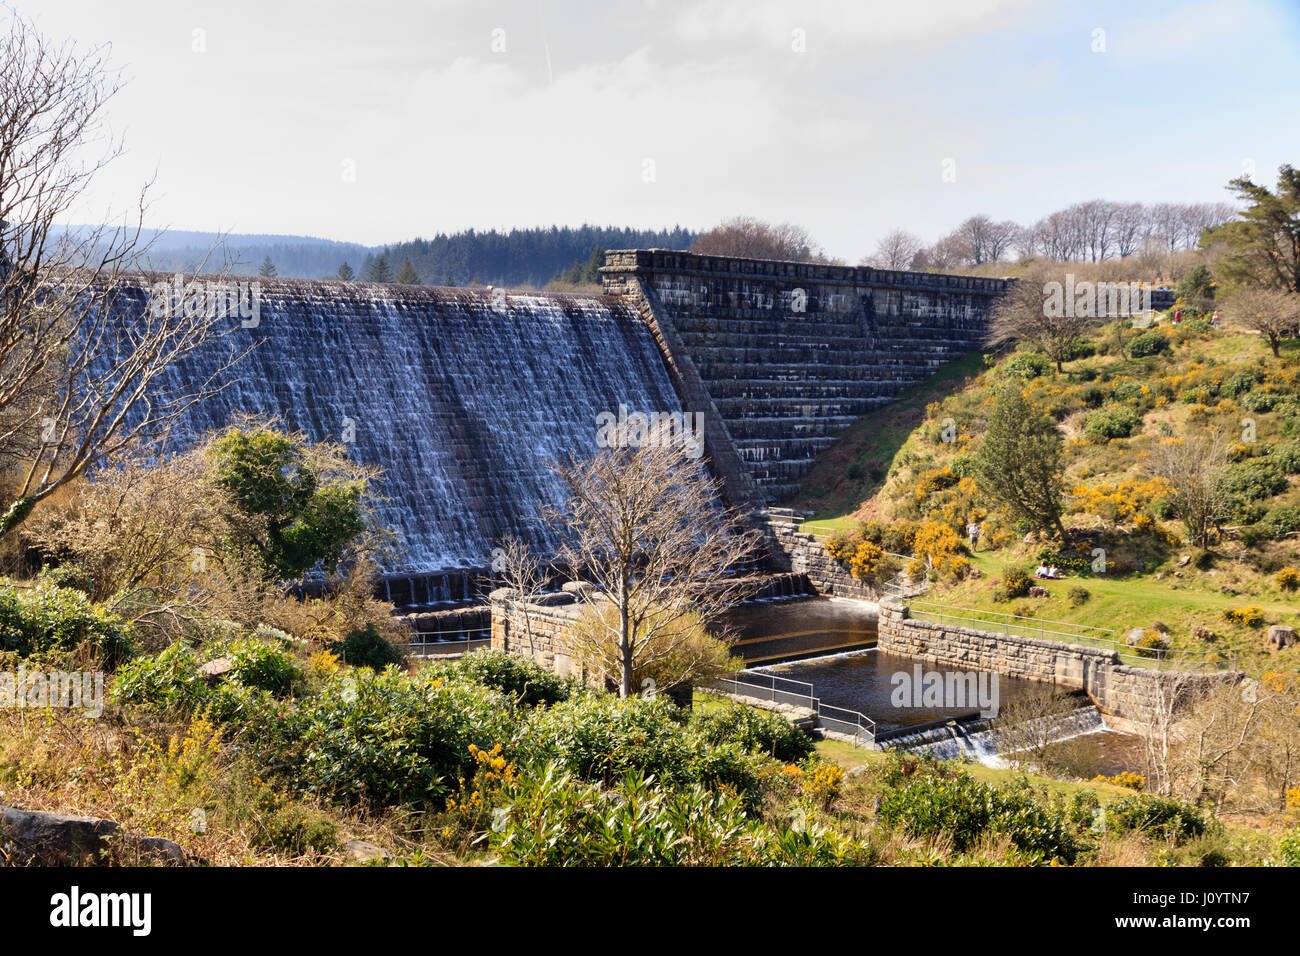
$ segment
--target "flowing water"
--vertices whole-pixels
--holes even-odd
[[[597,451],[597,414],[619,410],[681,412],[680,402],[646,323],[626,304],[601,296],[509,294],[464,290],[261,279],[260,313],[256,327],[244,328],[238,316],[227,321],[231,334],[169,368],[162,386],[183,389],[212,375],[232,347],[258,346],[237,367],[226,390],[188,411],[182,423],[186,440],[227,425],[236,411],[277,415],[313,440],[348,441],[349,455],[385,470],[379,519],[397,530],[403,538],[385,571],[411,573],[487,566],[493,549],[507,533],[522,536],[541,553],[553,552],[558,542],[542,521],[543,507],[561,503],[560,485],[547,465],[572,453],[585,457]],[[146,285],[124,287],[119,302],[123,316],[138,315],[148,301]]]

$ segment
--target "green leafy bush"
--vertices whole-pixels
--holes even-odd
[[[726,707],[697,716],[693,723],[702,739],[713,744],[733,743],[752,753],[759,753],[787,763],[798,763],[815,753],[815,745],[806,733],[778,714],[731,702]]]
[[[82,590],[59,586],[49,579],[39,579],[34,586],[25,589],[0,584],[0,651],[12,651],[22,656],[66,653],[88,647],[109,668],[114,668],[131,656],[133,649],[131,628],[103,605],[92,603]]]
[[[114,692],[119,702],[164,714],[177,713],[188,714],[199,708],[208,698],[208,690],[199,670],[198,654],[178,641],[152,657],[144,656],[136,658],[119,669],[114,685]]]
[[[1277,495],[1287,488],[1287,479],[1278,466],[1271,460],[1264,458],[1249,460],[1230,466],[1225,477],[1225,489],[1237,499],[1248,502],[1261,500]]]
[[[1292,441],[1280,446],[1272,453],[1272,457],[1279,468],[1285,473],[1291,475],[1300,473],[1300,441]]]
[[[1040,352],[1026,350],[1017,352],[1004,363],[1003,370],[1006,375],[1024,380],[1028,380],[1050,374],[1053,369],[1053,362]]]
[[[1067,592],[1067,600],[1071,607],[1079,607],[1086,603],[1090,598],[1090,593],[1086,588],[1079,586],[1071,586]]]
[[[291,657],[283,651],[259,640],[250,640],[233,641],[224,651],[232,666],[227,678],[244,686],[264,690],[276,696],[286,696],[302,678],[302,673]]]
[[[999,789],[975,780],[965,773],[944,777],[921,773],[902,785],[886,790],[876,817],[882,825],[913,837],[926,839],[946,835],[957,852],[965,852],[988,833],[1005,834],[1017,848],[1039,862],[1059,861],[1072,864],[1084,847],[1076,837],[1063,809],[1041,804],[1027,788]]]
[[[1177,843],[1206,834],[1211,826],[1197,810],[1178,801],[1149,794],[1140,794],[1123,798],[1108,805],[1104,810],[1107,828],[1119,832],[1142,832]]]
[[[1285,865],[1291,867],[1300,866],[1300,828],[1284,836],[1279,840],[1278,847],[1280,861]]]
[[[496,691],[463,680],[412,679],[391,668],[381,673],[360,670],[332,676],[318,696],[307,698],[288,714],[279,735],[265,742],[285,750],[276,756],[297,787],[345,804],[388,805],[400,803],[441,807],[453,782],[474,770],[469,744],[486,749],[511,737],[510,703]]]
[[[1170,351],[1170,342],[1166,335],[1158,330],[1151,330],[1135,337],[1129,344],[1128,349],[1130,357],[1135,358],[1150,357]]]
[[[335,642],[332,649],[342,658],[345,663],[357,667],[366,667],[377,671],[382,670],[389,665],[401,665],[406,661],[401,652],[381,635],[373,622],[368,622],[365,627],[349,633],[342,642]]]
[[[551,705],[570,698],[574,688],[572,684],[545,668],[520,656],[496,650],[485,650],[466,655],[457,661],[441,666],[447,673],[459,675],[474,682],[500,691],[510,698],[530,707],[540,704]]]
[[[1256,413],[1262,413],[1271,411],[1282,401],[1283,397],[1273,393],[1254,391],[1245,394],[1239,400],[1242,408],[1249,412]]]
[[[555,764],[523,777],[509,791],[509,800],[489,834],[490,845],[503,863],[532,866],[689,866],[760,865],[820,866],[859,862],[860,848],[815,826],[775,830],[748,816],[743,802],[731,795],[711,792],[698,785],[675,791],[664,788],[654,777],[633,773],[624,775],[612,790],[585,783]]]
[[[1279,505],[1270,508],[1259,522],[1272,538],[1279,539],[1300,530],[1300,507]]]
[[[1141,416],[1133,409],[1125,405],[1112,404],[1087,415],[1084,420],[1084,433],[1090,441],[1096,444],[1103,444],[1113,439],[1130,437],[1141,424]]]

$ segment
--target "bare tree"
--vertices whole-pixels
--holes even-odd
[[[1227,317],[1235,323],[1261,334],[1268,343],[1273,355],[1279,357],[1281,340],[1300,334],[1300,294],[1279,289],[1247,288],[1235,294],[1224,304]]]
[[[546,583],[546,575],[540,563],[523,539],[512,535],[503,539],[499,547],[494,551],[493,570],[498,576],[501,586],[509,590],[507,605],[523,617],[530,658],[535,653],[532,625],[532,610],[535,600],[544,590]]]
[[[821,261],[825,256],[820,247],[805,229],[791,223],[771,224],[752,217],[740,216],[724,221],[718,226],[703,234],[691,247],[690,252],[702,254],[796,261]]]
[[[873,253],[862,260],[862,265],[891,270],[906,270],[911,268],[913,261],[924,246],[922,241],[915,235],[902,229],[893,229],[881,239]]]
[[[619,676],[621,697],[633,693],[633,675],[675,655],[699,636],[699,627],[715,623],[724,610],[748,594],[751,585],[733,570],[754,553],[760,538],[721,506],[717,481],[710,478],[680,444],[663,441],[632,448],[607,448],[591,459],[555,466],[568,495],[565,505],[549,516],[567,541],[558,558],[593,586],[583,597],[598,633],[585,639],[589,650],[611,645],[616,648],[614,667]],[[613,607],[613,612],[602,612],[601,602]]]
[[[1175,513],[1183,522],[1192,541],[1200,547],[1206,547],[1229,509],[1230,496],[1225,485],[1230,446],[1219,431],[1206,434],[1197,434],[1166,440],[1153,450],[1146,463],[1147,470],[1154,477],[1163,479],[1169,487],[1169,501]]]
[[[22,521],[36,504],[102,460],[144,437],[157,434],[186,410],[222,387],[218,379],[243,354],[232,349],[229,360],[210,378],[177,386],[164,384],[164,370],[220,333],[227,310],[126,307],[135,298],[120,295],[125,269],[132,267],[149,247],[140,239],[147,206],[143,189],[132,215],[119,226],[78,230],[60,225],[76,208],[88,185],[123,149],[107,132],[103,110],[121,85],[107,63],[106,47],[83,52],[71,44],[53,45],[19,15],[3,9],[10,23],[0,48],[0,468],[10,472],[12,491],[0,507],[0,537]],[[103,155],[92,153],[103,142]]]
[[[1032,270],[1013,285],[996,305],[990,318],[987,340],[990,345],[997,346],[1016,341],[1026,342],[1037,346],[1054,362],[1058,374],[1080,336],[1098,323],[1099,318],[1089,310],[1076,309],[1074,303],[1063,299],[1064,277],[1041,268]],[[1054,296],[1052,283],[1056,283],[1062,295]]]

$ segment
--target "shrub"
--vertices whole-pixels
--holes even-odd
[[[1024,569],[1015,567],[1005,569],[1002,578],[1002,586],[1000,590],[1004,600],[1010,600],[1027,596],[1034,581]]]
[[[287,695],[302,678],[302,673],[290,656],[283,651],[267,643],[252,639],[233,642],[223,652],[231,661],[230,679],[244,686],[264,690],[277,697]]]
[[[1244,410],[1254,413],[1260,413],[1272,411],[1282,400],[1282,396],[1271,393],[1254,391],[1243,395],[1239,401]]]
[[[1300,866],[1300,828],[1284,836],[1279,840],[1278,847],[1280,861],[1285,865],[1291,867]]]
[[[380,634],[373,622],[367,622],[363,628],[350,632],[343,641],[337,643],[332,649],[340,654],[345,663],[357,667],[365,667],[380,671],[391,664],[398,665],[405,663],[405,659],[401,652]]]
[[[1149,357],[1170,351],[1170,342],[1163,332],[1156,330],[1151,330],[1136,337],[1129,343],[1128,350],[1130,357],[1135,358]]]
[[[1253,386],[1259,383],[1260,379],[1258,374],[1254,369],[1248,368],[1235,373],[1226,380],[1221,387],[1220,392],[1227,397],[1234,398],[1250,391]]]
[[[125,664],[118,672],[114,686],[114,693],[119,702],[162,713],[188,714],[197,709],[207,698],[208,692],[199,670],[199,660],[194,651],[178,641],[153,657],[139,657]]]
[[[1005,363],[1003,367],[1004,374],[1026,381],[1049,374],[1053,371],[1053,363],[1044,354],[1034,351],[1018,351],[1009,359]]]
[[[1278,505],[1268,510],[1259,522],[1272,538],[1279,539],[1300,530],[1300,507]]]
[[[1142,419],[1136,411],[1125,405],[1112,404],[1087,415],[1084,420],[1084,433],[1093,444],[1103,444],[1113,439],[1129,437],[1140,425]]]
[[[1206,834],[1211,829],[1205,818],[1193,808],[1177,801],[1148,794],[1139,794],[1113,802],[1105,808],[1106,827],[1117,832],[1142,832],[1177,843]]]
[[[498,650],[485,650],[466,655],[457,661],[443,666],[444,670],[484,686],[498,690],[513,700],[530,707],[541,704],[550,705],[570,698],[572,686],[558,675],[523,657]]]
[[[1143,790],[1146,784],[1146,777],[1131,771],[1125,770],[1112,776],[1099,775],[1093,778],[1093,782],[1107,783],[1139,791]]]
[[[1300,588],[1300,571],[1295,568],[1288,567],[1282,569],[1277,572],[1274,579],[1277,587],[1284,592],[1293,592]]]
[[[680,787],[697,783],[710,787],[726,786],[749,801],[757,801],[761,791],[751,758],[735,743],[712,744],[685,729],[689,716],[663,697],[619,699],[610,695],[582,695],[543,711],[534,711],[524,733],[525,746],[535,763],[556,762],[564,769],[584,779],[601,782],[609,786],[626,773],[651,774],[665,786]]]
[[[1230,466],[1227,470],[1225,481],[1225,489],[1235,497],[1243,501],[1259,501],[1276,495],[1285,490],[1287,486],[1287,479],[1277,465],[1268,458],[1250,460]]]
[[[1086,588],[1079,586],[1071,586],[1067,592],[1067,600],[1071,607],[1079,607],[1086,603],[1090,597],[1090,593]]]
[[[59,586],[49,579],[40,579],[31,589],[0,585],[0,651],[12,651],[21,656],[67,653],[87,647],[109,668],[115,667],[130,656],[133,649],[131,628],[104,605],[92,603],[81,590]]]
[[[1005,834],[1017,848],[1036,860],[1072,863],[1083,848],[1074,836],[1063,811],[1040,804],[1028,789],[1001,789],[976,781],[964,772],[948,778],[924,775],[886,791],[877,814],[877,820],[887,827],[924,840],[947,835],[957,852],[968,850],[987,833]]]
[[[695,719],[694,724],[701,738],[711,744],[734,743],[749,752],[762,754],[790,764],[798,763],[815,753],[815,745],[806,733],[778,714],[735,703],[731,703],[721,709],[700,715]]]
[[[342,803],[384,806],[400,803],[441,807],[453,782],[474,768],[469,744],[486,747],[509,736],[509,702],[496,691],[460,680],[410,678],[391,668],[379,674],[365,669],[330,677],[320,695],[305,699],[271,743],[282,751],[274,756],[285,767],[292,785]]]
[[[1278,447],[1271,455],[1279,468],[1286,474],[1300,474],[1300,441],[1292,441]]]
[[[853,862],[860,851],[852,844],[816,826],[775,830],[748,816],[744,804],[733,795],[712,793],[700,786],[672,792],[644,775],[626,774],[615,789],[607,790],[576,780],[572,774],[554,765],[521,777],[508,790],[509,801],[489,834],[490,845],[503,863],[528,866],[825,865]]]
[[[1254,628],[1262,626],[1265,621],[1265,614],[1261,607],[1252,605],[1234,609],[1229,607],[1223,611],[1223,617],[1230,622]]]

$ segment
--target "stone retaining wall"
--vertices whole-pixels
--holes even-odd
[[[765,523],[767,534],[769,560],[774,568],[805,575],[818,593],[823,595],[852,598],[873,602],[880,600],[880,593],[877,588],[852,576],[849,570],[829,555],[819,539],[812,534],[799,531],[800,518],[776,513],[767,513]]]
[[[1241,672],[1198,674],[1154,670],[1122,664],[1116,651],[1040,639],[992,633],[971,628],[912,619],[904,604],[887,601],[880,603],[877,648],[882,652],[914,658],[942,667],[996,672],[1013,677],[1084,691],[1118,729],[1133,730],[1158,719],[1163,712],[1179,710],[1194,694],[1216,682],[1241,680]]]

